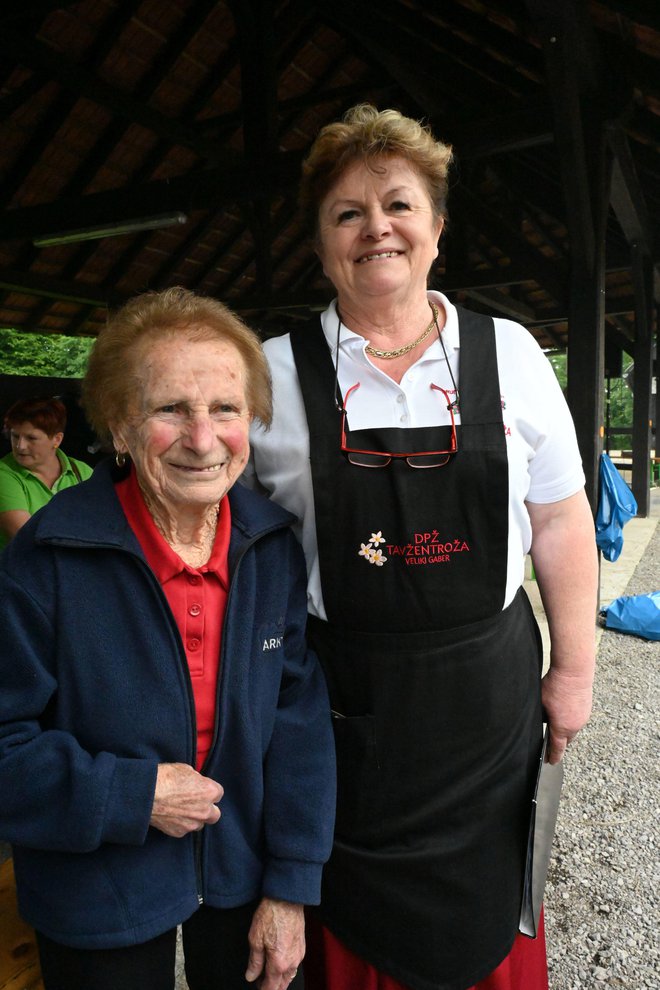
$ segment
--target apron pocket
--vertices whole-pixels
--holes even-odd
[[[353,844],[370,846],[377,841],[380,829],[379,816],[374,804],[379,772],[375,719],[372,715],[346,716],[333,712],[332,722],[335,735],[338,785],[335,833],[337,838]]]

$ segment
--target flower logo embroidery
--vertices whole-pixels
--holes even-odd
[[[378,545],[386,542],[382,534],[382,530],[371,534],[369,541],[366,543],[361,543],[358,555],[364,557],[370,564],[382,567],[388,559]]]

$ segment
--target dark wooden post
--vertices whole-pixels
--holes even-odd
[[[654,305],[655,325],[655,335],[656,339],[653,372],[655,380],[655,398],[654,413],[653,417],[654,421],[654,433],[652,439],[652,445],[655,451],[655,457],[660,459],[660,345],[660,306]]]
[[[651,258],[636,241],[631,247],[635,295],[635,323],[636,329],[634,351],[634,386],[632,452],[633,461],[632,490],[637,502],[639,516],[648,516],[650,507],[650,446],[652,365],[653,361],[653,329],[652,325],[653,307],[652,299],[653,283],[653,272]]]
[[[596,49],[582,0],[527,0],[526,4],[536,22],[545,57],[547,79],[553,105],[555,144],[560,163],[570,245],[568,378],[568,400],[574,419],[586,476],[586,491],[594,513],[598,504],[599,459],[602,448],[603,426],[605,230],[611,174],[611,156],[608,149],[603,118],[602,86]]]

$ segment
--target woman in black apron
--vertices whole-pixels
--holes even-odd
[[[309,990],[395,990],[543,990],[547,984],[544,942],[517,938],[530,803],[542,732],[541,649],[539,632],[523,589],[510,588],[510,475],[494,321],[459,309],[455,355],[444,346],[449,303],[427,293],[426,282],[442,230],[450,149],[399,113],[360,106],[320,134],[304,166],[302,200],[315,229],[317,252],[339,296],[323,319],[291,333],[289,357],[272,359],[276,409],[283,409],[279,435],[252,435],[255,470],[262,484],[302,518],[311,583],[320,583],[322,606],[312,607],[307,633],[322,662],[330,692],[338,760],[338,797],[334,852],[325,871],[321,910],[310,931],[306,983]],[[572,489],[565,518],[581,585],[572,589],[571,613],[577,656],[561,657],[563,630],[559,629],[557,686],[549,678],[542,694],[552,732],[552,759],[556,761],[589,714],[595,604],[595,556],[591,515],[583,492]],[[563,508],[529,508],[539,519],[540,547],[547,516],[555,539]],[[556,611],[562,603],[550,578],[547,605]],[[298,437],[307,422],[308,462],[300,455]],[[566,683],[576,685],[575,695],[566,699]],[[535,565],[545,575],[543,552]],[[333,318],[337,339],[328,339]],[[303,496],[305,471],[312,477]]]

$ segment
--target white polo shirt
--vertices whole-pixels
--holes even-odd
[[[529,332],[513,321],[495,318],[496,347],[508,458],[509,482],[509,520],[507,582],[504,607],[511,603],[524,578],[524,557],[531,545],[531,524],[524,502],[549,503],[565,499],[582,489],[585,480],[572,419],[551,365]],[[308,608],[311,614],[325,619],[319,570],[307,421],[288,334],[268,340],[264,346],[273,378],[274,418],[269,432],[257,423],[251,431],[252,458],[241,480],[251,487],[259,487],[298,518],[297,533],[305,551],[308,571]],[[431,382],[452,393],[453,385],[440,340],[434,341],[398,384],[370,362],[365,350],[368,340],[340,326],[338,379],[343,397],[358,380],[361,386],[352,393],[347,408],[351,431],[375,427],[424,427],[449,423],[449,414],[437,391],[430,389]],[[457,310],[442,293],[429,292],[429,299],[440,303],[447,314],[442,336],[451,370],[460,392],[460,346]],[[333,359],[336,363],[339,320],[334,301],[319,318]]]

